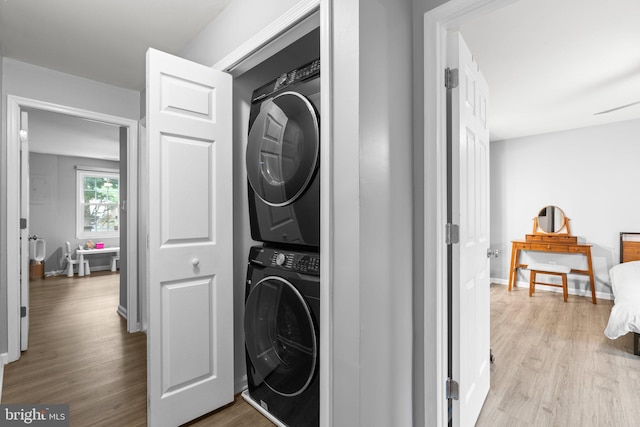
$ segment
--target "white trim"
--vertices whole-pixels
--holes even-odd
[[[20,291],[20,266],[19,262],[20,246],[20,231],[18,225],[20,214],[20,172],[19,168],[20,144],[18,133],[20,125],[20,108],[16,100],[12,96],[7,96],[7,158],[2,162],[2,166],[6,166],[7,176],[6,182],[7,200],[6,222],[7,226],[6,238],[7,250],[6,254],[7,282],[7,346],[9,361],[19,360],[21,347],[20,334],[20,308],[21,304]]]
[[[448,424],[447,403],[444,394],[444,386],[447,375],[448,346],[447,341],[447,267],[446,246],[444,232],[447,214],[446,143],[446,90],[444,86],[444,70],[446,66],[447,42],[447,32],[471,17],[479,16],[513,3],[518,0],[452,0],[424,14],[424,118],[424,146],[435,141],[437,156],[436,183],[436,214],[437,221],[436,240],[437,244],[436,259],[436,329],[436,345],[439,350],[437,364],[437,380],[443,387],[437,387],[437,396],[436,425],[443,426]],[[433,207],[428,205],[429,201],[425,199],[424,231],[429,232],[428,221],[433,212]],[[424,234],[424,251],[428,254],[433,237]],[[424,184],[426,189],[433,177],[425,171]],[[424,166],[429,164],[429,152],[425,149]],[[427,369],[425,369],[424,383],[429,382]],[[425,316],[425,332],[430,327]],[[432,425],[433,420],[425,420],[425,425]],[[429,278],[426,276],[423,286],[427,287]],[[429,306],[432,302],[425,299],[424,306]],[[425,357],[425,367],[428,361]]]
[[[129,128],[127,145],[128,157],[128,186],[130,190],[128,197],[128,239],[127,244],[132,250],[128,251],[128,272],[127,279],[129,314],[137,316],[137,213],[137,178],[138,122],[135,120],[38,100],[21,97],[9,94],[7,98],[7,157],[1,162],[7,171],[6,187],[7,191],[6,235],[7,243],[7,342],[8,358],[10,362],[20,359],[20,288],[19,241],[20,231],[18,226],[20,214],[20,192],[19,167],[20,143],[18,135],[21,108],[26,108],[49,111]],[[129,331],[133,332],[138,322],[129,322]]]
[[[123,306],[119,304],[117,308],[117,313],[122,317],[125,319],[128,319],[127,313],[127,309],[123,307]]]
[[[75,164],[74,169],[79,171],[98,172],[108,173],[119,174],[121,170],[117,169],[105,168],[101,167],[89,166],[76,165]]]
[[[311,15],[318,10],[320,4],[320,0],[302,0],[265,28],[215,64],[212,68],[223,71],[228,72],[236,77],[251,68],[255,64],[236,70],[240,65],[250,60],[253,60],[252,56],[260,51],[292,28],[299,24],[307,17]]]
[[[3,379],[4,375],[4,367],[8,362],[8,355],[7,353],[3,353],[1,354],[0,355],[0,404],[2,401]]]
[[[320,75],[321,87],[321,122],[320,179],[321,197],[320,256],[321,260],[320,275],[320,373],[320,426],[329,427],[333,425],[333,395],[334,383],[333,379],[334,365],[333,333],[334,321],[333,313],[334,279],[334,239],[333,202],[335,193],[333,183],[333,113],[334,87],[333,83],[334,33],[331,17],[333,13],[333,0],[320,0],[320,43],[321,71]]]
[[[255,401],[250,397],[248,390],[244,390],[241,395],[244,400],[257,410],[274,424],[278,427],[289,427],[283,423],[262,407]]]

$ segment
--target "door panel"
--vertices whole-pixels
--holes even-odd
[[[489,259],[486,251],[490,247],[489,212],[489,132],[487,120],[488,86],[463,39],[459,33],[449,35],[448,58],[448,68],[459,70],[459,86],[451,91],[451,123],[452,212],[452,221],[460,225],[460,243],[453,245],[452,255],[453,269],[452,300],[452,377],[459,382],[459,400],[453,403],[453,425],[474,426],[489,390],[490,380],[489,359],[490,355],[489,290]]]
[[[162,135],[160,140],[161,150],[161,169],[160,173],[162,209],[167,215],[161,217],[162,227],[162,245],[170,245],[200,242],[215,244],[215,238],[213,234],[216,230],[210,225],[215,224],[215,198],[213,169],[209,166],[216,164],[215,152],[216,146],[215,141],[205,141],[171,135]],[[189,165],[189,173],[185,173],[185,165]]]
[[[148,361],[149,424],[155,426],[182,424],[233,401],[233,326],[232,227],[232,166],[231,77],[218,71],[151,49],[147,52],[147,144],[149,180],[148,243],[149,291]]]

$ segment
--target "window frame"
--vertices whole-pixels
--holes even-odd
[[[118,208],[118,231],[88,232],[84,230],[84,207],[87,204],[84,199],[84,182],[86,177],[100,178],[117,179],[119,186],[121,183],[119,171],[98,169],[83,169],[77,168],[76,173],[76,238],[83,239],[120,238],[120,199],[118,196],[117,210]]]

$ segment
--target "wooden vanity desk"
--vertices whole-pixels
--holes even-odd
[[[596,304],[595,284],[591,253],[591,245],[578,243],[577,237],[569,234],[547,234],[536,233],[532,234],[527,234],[525,240],[518,240],[512,241],[512,248],[508,290],[510,292],[515,284],[518,268],[527,268],[527,264],[520,264],[519,259],[520,251],[534,251],[567,254],[579,254],[585,256],[587,259],[588,270],[582,270],[572,269],[571,273],[576,274],[580,274],[589,276],[592,299],[593,304]],[[537,223],[533,228],[537,230]]]

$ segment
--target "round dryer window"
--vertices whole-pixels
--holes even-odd
[[[294,396],[303,392],[312,381],[317,366],[317,339],[313,322],[308,305],[298,290],[286,280],[273,276],[262,279],[253,289],[247,298],[245,308],[245,337],[247,354],[257,373],[273,391],[284,396]]]
[[[246,157],[248,181],[255,192],[265,203],[274,206],[284,206],[293,202],[304,193],[317,169],[319,150],[319,128],[318,117],[312,104],[307,98],[296,92],[284,92],[263,103],[259,114],[250,129]]]

